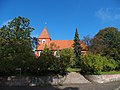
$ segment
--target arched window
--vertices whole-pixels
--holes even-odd
[[[44,38],[42,41],[42,44],[46,44],[44,43],[46,42]]]
[[[40,50],[39,53],[39,57],[41,53],[41,52]]]

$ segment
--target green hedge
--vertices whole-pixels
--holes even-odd
[[[110,71],[115,69],[116,67],[116,62],[112,59],[108,59],[105,57],[103,57],[99,55],[91,54],[87,54],[87,55],[80,57],[82,58],[81,65],[82,72],[88,74],[100,74],[101,71]]]

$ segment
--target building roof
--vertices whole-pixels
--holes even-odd
[[[40,51],[44,50],[45,45],[48,45],[46,46],[52,50],[61,50],[67,48],[73,48],[73,45],[74,41],[72,40],[51,40],[50,35],[49,37],[48,31],[46,27],[45,26],[41,33],[39,37],[37,38],[42,39],[50,39],[50,41],[46,41],[46,43],[44,44],[40,43],[42,44],[38,43],[36,50],[38,51],[42,50]],[[83,51],[86,51],[87,50],[87,46],[84,42],[80,41],[81,46]]]
[[[51,39],[48,33],[48,31],[46,27],[45,26],[41,33],[39,37],[37,38],[42,39]]]
[[[48,43],[46,43],[46,46],[47,44],[48,48],[52,48],[51,47],[53,44],[52,50],[58,50],[56,49],[61,50],[67,48],[73,48],[73,45],[74,41],[72,40],[52,40]],[[81,41],[80,42],[82,49],[83,50],[87,50],[87,47],[85,43]],[[44,50],[44,48],[45,44],[39,44],[41,45],[38,45],[36,50]]]

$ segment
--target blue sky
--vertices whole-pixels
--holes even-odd
[[[74,38],[74,34],[77,26],[78,29],[80,38],[81,38],[82,40],[83,36],[89,35],[92,37],[101,29],[105,28],[106,27],[112,26],[117,28],[120,29],[120,1],[118,0],[0,0],[0,26],[4,25],[5,24],[9,21],[13,19],[15,17],[22,16],[27,18],[30,19],[31,25],[31,26],[36,29],[32,32],[32,34],[30,35],[38,37],[44,27],[45,26],[46,26],[50,35],[52,39],[57,40],[70,40]]]

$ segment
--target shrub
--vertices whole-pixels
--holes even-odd
[[[43,74],[47,72],[49,71],[47,70],[51,68],[51,65],[53,65],[54,57],[52,53],[53,52],[48,49],[50,48],[45,47],[45,48],[41,53],[40,57],[39,57],[37,62],[38,66],[38,70],[41,71],[39,73]]]
[[[72,58],[72,54],[73,54],[71,50],[72,49],[63,49],[60,53],[60,57],[56,57],[54,58],[54,62],[52,66],[52,70],[53,70],[58,73],[63,74],[65,73],[67,69],[71,64],[73,59]]]
[[[69,65],[72,66],[75,64],[75,59],[74,61],[75,55],[73,49],[69,48],[65,48],[67,49],[62,49],[61,53],[60,51],[60,55],[63,59],[63,57],[69,57],[69,60],[66,61],[69,61]]]
[[[61,58],[56,58],[54,59],[54,63],[52,64],[52,68],[51,69],[56,73],[61,74],[65,74],[67,69],[69,65],[69,57],[59,57]]]
[[[118,65],[116,61],[113,59],[107,59],[104,66],[103,71],[110,71],[115,70]]]
[[[39,74],[45,74],[49,72],[50,71],[51,71],[58,74],[64,74],[69,66],[70,66],[72,58],[72,56],[70,52],[72,50],[68,49],[63,49],[60,53],[60,57],[58,57],[54,56],[52,51],[47,48],[45,48],[42,52],[40,57],[38,58],[37,63],[38,64],[37,68],[39,68]]]
[[[120,71],[120,59],[119,59],[115,62],[117,62],[117,66],[116,70]]]
[[[89,74],[100,74],[101,70],[102,71],[114,70],[116,66],[115,63],[115,61],[111,59],[112,60],[109,60],[105,57],[103,57],[99,55],[87,54],[89,55],[83,56],[82,57],[81,66],[82,72]]]

